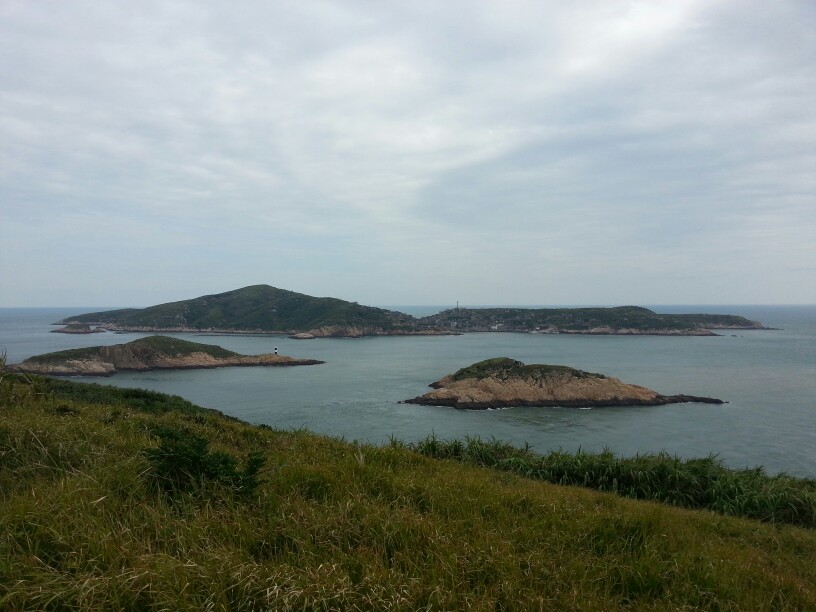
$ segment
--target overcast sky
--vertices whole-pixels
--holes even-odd
[[[816,1],[479,1],[342,2],[302,0],[273,2],[0,0],[0,306],[144,306],[263,283],[318,296],[333,296],[368,304],[669,304],[816,303]]]

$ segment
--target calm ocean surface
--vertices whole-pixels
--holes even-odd
[[[125,373],[106,379],[83,379],[124,387],[139,387],[182,396],[197,404],[217,409],[244,420],[285,429],[305,428],[322,434],[375,443],[386,443],[391,435],[410,442],[434,434],[441,438],[472,436],[492,437],[517,444],[530,443],[536,451],[608,448],[621,456],[663,450],[686,458],[716,454],[732,467],[764,466],[771,473],[783,471],[799,476],[816,477],[816,306],[764,307],[663,307],[651,307],[658,312],[704,312],[740,314],[780,330],[723,332],[719,337],[616,337],[487,333],[450,337],[417,337],[293,340],[283,337],[178,336],[249,354],[271,352],[277,346],[281,354],[325,360],[326,365],[290,368],[229,368],[214,370]],[[561,364],[606,374],[668,394],[684,393],[717,397],[730,402],[723,405],[680,405],[582,410],[563,408],[516,408],[492,411],[468,411],[397,403],[425,392],[427,384],[474,361],[503,355],[531,363]],[[73,314],[100,308],[0,309],[0,348],[5,347],[11,364],[36,354],[76,347],[127,342],[145,334],[99,334],[78,336],[50,333],[50,323]],[[441,310],[432,307],[399,308],[420,316]]]

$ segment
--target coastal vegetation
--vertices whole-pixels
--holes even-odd
[[[630,458],[618,457],[608,450],[598,453],[579,451],[575,453],[556,451],[541,455],[528,448],[518,448],[496,439],[467,438],[441,441],[432,436],[407,447],[429,457],[455,460],[471,465],[484,466],[562,485],[570,485],[611,492],[628,498],[646,500],[688,508],[711,510],[726,515],[747,517],[773,523],[785,523],[816,528],[816,481],[791,477],[785,474],[770,476],[760,467],[737,470],[727,469],[716,456],[686,460],[663,453],[638,455]]]
[[[181,330],[201,330],[208,329],[230,331],[289,332],[316,330],[323,327],[362,328],[385,331],[411,330],[414,319],[409,315],[332,298],[319,298],[264,285],[256,285],[224,293],[164,304],[141,309],[127,309],[93,313],[70,317],[62,322],[97,324],[122,329]]]
[[[414,444],[393,443],[382,447],[250,425],[167,395],[7,373],[0,367],[0,608],[13,610],[318,609],[606,609],[813,609],[816,605],[816,526],[813,522],[813,482],[746,471],[731,472],[713,459],[685,462],[657,456],[635,458],[626,469],[616,468],[610,454],[540,456],[493,441],[441,441],[433,438]],[[773,505],[772,501],[749,501],[751,495],[766,494],[785,500],[776,512],[745,519],[743,509]],[[743,491],[712,506],[688,504],[668,496],[678,486],[682,498],[696,499]],[[636,488],[647,501],[625,499]],[[671,481],[671,469],[687,475]],[[702,512],[674,506],[710,507]],[[617,494],[592,491],[594,486]]]
[[[501,331],[559,333],[700,335],[712,335],[711,329],[762,329],[762,324],[736,315],[688,314],[659,314],[649,309],[636,306],[623,306],[607,308],[488,308],[480,309],[462,308],[450,309],[425,318],[425,324],[464,331]]]
[[[458,308],[421,318],[415,318],[407,314],[333,298],[318,298],[265,285],[256,285],[223,293],[139,309],[123,309],[77,315],[63,320],[61,324],[94,325],[109,329],[139,331],[185,331],[208,330],[239,333],[288,333],[303,337],[429,334],[486,331],[557,333],[696,335],[713,335],[712,329],[763,329],[761,324],[736,315],[685,314],[659,314],[643,307],[629,306],[609,308],[488,308],[478,309]]]
[[[275,354],[248,356],[239,354],[216,345],[204,344],[166,336],[150,336],[124,344],[88,347],[59,351],[31,357],[12,368],[21,372],[50,375],[111,375],[118,370],[189,369],[235,366],[273,366],[312,365],[324,362],[308,359],[297,359]]]
[[[515,378],[543,377],[565,374],[579,378],[594,377],[604,379],[605,375],[586,372],[565,366],[542,364],[527,365],[522,362],[505,357],[498,357],[481,361],[461,369],[449,376],[451,381],[457,381],[469,379],[479,380],[491,377],[500,377],[504,379]]]

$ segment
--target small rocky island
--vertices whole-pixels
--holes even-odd
[[[81,335],[99,333],[103,333],[107,331],[99,327],[93,327],[87,324],[81,324],[73,323],[75,324],[70,324],[58,329],[50,330],[54,333],[72,334]]]
[[[202,344],[165,336],[151,336],[123,344],[73,349],[55,352],[32,357],[10,368],[19,372],[34,374],[60,376],[109,376],[119,371],[144,371],[164,369],[198,369],[237,366],[288,366],[321,364],[325,362],[312,359],[301,359],[275,354],[265,354],[249,356],[236,353],[215,345]]]
[[[560,365],[526,364],[506,357],[499,357],[475,363],[435,382],[430,385],[434,390],[404,402],[407,403],[438,406],[450,406],[460,409],[485,409],[517,406],[570,407],[647,406],[689,402],[723,404],[722,400],[706,397],[683,395],[666,396],[641,386],[624,383],[618,379],[600,374],[587,372]]]

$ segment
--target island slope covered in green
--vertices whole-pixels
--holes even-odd
[[[759,470],[729,471],[710,459],[682,461],[661,456],[617,462],[609,455],[539,456],[498,443],[430,439],[415,445],[359,445],[298,431],[281,431],[252,426],[176,398],[152,392],[9,374],[0,371],[0,610],[496,610],[811,610],[816,608],[816,499],[813,483],[785,476],[768,477]],[[545,480],[602,488],[617,494],[551,484]],[[708,508],[701,512],[667,505]]]
[[[200,369],[233,366],[286,366],[319,364],[324,362],[311,359],[296,359],[288,356],[269,354],[249,356],[239,354],[216,345],[203,344],[165,336],[151,336],[127,343],[107,346],[96,346],[59,351],[31,357],[12,368],[18,372],[48,375],[61,375],[108,376],[122,370],[146,371],[160,369]]]
[[[206,296],[139,309],[132,308],[90,313],[69,317],[58,323],[92,325],[104,329],[125,331],[176,332],[204,331],[234,333],[289,333],[301,338],[336,336],[351,337],[378,335],[451,334],[487,331],[587,334],[713,335],[712,329],[764,329],[761,323],[736,315],[684,314],[659,314],[645,308],[633,306],[606,308],[490,308],[478,309],[458,308],[421,318],[395,311],[363,305],[334,298],[320,298],[263,285],[256,285],[220,294]]]
[[[410,315],[333,298],[318,298],[265,285],[256,285],[219,294],[163,304],[142,309],[124,309],[91,313],[70,317],[60,322],[67,324],[82,323],[102,326],[107,329],[131,331],[212,331],[266,333],[272,332],[283,333],[309,332],[316,336],[346,336],[415,333],[415,319]]]
[[[735,315],[705,314],[659,314],[647,308],[634,306],[603,308],[462,308],[450,309],[423,319],[426,325],[466,332],[481,331],[531,332],[538,333],[642,335],[714,335],[712,329],[764,329],[763,324]]]

